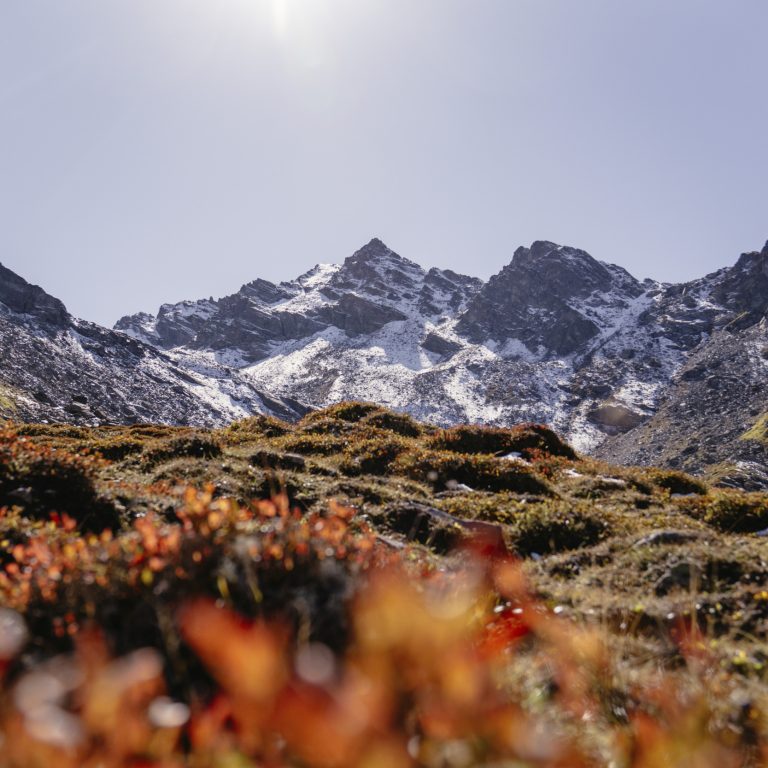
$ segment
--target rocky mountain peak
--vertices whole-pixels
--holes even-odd
[[[476,341],[491,339],[501,343],[514,339],[522,342],[533,353],[548,355],[568,355],[574,353],[599,334],[615,313],[644,292],[642,285],[624,270],[599,262],[584,251],[545,241],[536,241],[528,248],[521,247],[516,250],[511,261],[478,292],[457,325],[457,331]]]
[[[383,258],[393,258],[397,260],[407,261],[397,254],[391,249],[378,237],[374,237],[367,243],[346,259],[344,263],[354,263],[362,261],[375,260]]]
[[[339,273],[339,277],[363,280],[381,278],[387,279],[392,278],[401,283],[406,275],[408,280],[423,274],[424,270],[416,263],[402,257],[387,246],[379,238],[374,238],[345,260]]]
[[[267,304],[272,304],[287,299],[291,294],[284,286],[280,286],[261,278],[259,278],[242,286],[239,292],[239,294],[255,301]]]
[[[375,238],[345,260],[341,266],[330,279],[324,292],[331,299],[339,299],[346,294],[354,294],[365,297],[376,303],[400,310],[402,305],[414,302],[426,273],[419,265],[402,257],[389,248],[379,238]]]
[[[528,248],[517,248],[504,279],[514,282],[528,293],[532,289],[539,295],[551,295],[565,299],[575,296],[586,296],[596,290],[606,291],[610,289],[612,284],[612,275],[608,268],[584,251],[566,246],[560,246],[548,241],[536,241]]]
[[[63,303],[47,293],[40,287],[29,283],[18,275],[0,264],[0,302],[13,312],[32,316],[38,320],[49,325],[62,326],[68,324],[70,317]]]

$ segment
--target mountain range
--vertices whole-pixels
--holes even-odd
[[[373,401],[441,425],[468,422],[501,425],[532,421],[551,424],[579,450],[621,463],[656,464],[703,474],[723,485],[768,489],[768,249],[743,254],[734,265],[682,285],[638,280],[619,266],[597,261],[584,251],[541,240],[517,249],[508,264],[486,282],[448,270],[422,268],[374,239],[340,264],[321,264],[292,281],[275,284],[258,278],[228,297],[162,305],[157,314],[141,313],[121,318],[112,330],[72,317],[61,302],[0,265],[0,417],[88,424],[148,421],[213,426],[258,412],[293,420],[309,409],[351,399]]]

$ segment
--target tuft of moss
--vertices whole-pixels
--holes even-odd
[[[135,424],[127,427],[127,432],[132,436],[149,439],[162,439],[170,437],[193,432],[194,430],[188,427],[176,427],[167,425],[149,424]]]
[[[742,533],[756,532],[768,528],[768,496],[763,493],[748,493],[723,489],[711,492],[709,496],[680,500],[680,508],[687,514],[701,520],[723,532]]]
[[[449,451],[426,450],[417,448],[399,456],[393,464],[393,471],[418,481],[432,484],[435,489],[439,490],[462,484],[476,490],[503,491],[551,495],[552,491],[545,481],[530,468],[517,463],[484,455],[465,455]]]
[[[576,453],[548,427],[538,424],[522,424],[510,429],[465,425],[439,431],[427,441],[427,445],[432,448],[470,454],[502,454],[518,452],[527,459],[543,455],[564,457],[570,459],[576,459]]]
[[[382,409],[378,411],[369,413],[368,415],[361,419],[361,424],[390,432],[404,437],[415,438],[423,435],[423,429],[420,424],[408,415]]]
[[[169,439],[146,451],[142,457],[142,464],[147,467],[152,467],[162,462],[178,458],[193,458],[208,459],[217,458],[222,455],[221,443],[213,435],[201,432]]]
[[[27,437],[77,438],[82,439],[88,437],[89,433],[87,428],[63,424],[59,425],[43,424],[14,424],[13,429],[17,435]]]
[[[345,422],[355,423],[372,413],[384,411],[387,411],[375,403],[352,401],[348,401],[333,405],[327,408],[309,413],[301,420],[300,425],[308,425],[326,419],[339,420]]]
[[[280,447],[287,451],[303,454],[326,456],[340,455],[344,451],[347,441],[332,434],[292,434],[279,441]]]
[[[141,440],[134,438],[113,437],[94,441],[87,445],[88,450],[98,454],[103,458],[109,461],[121,461],[129,456],[141,453],[144,449],[144,444]]]
[[[280,437],[289,433],[292,429],[291,425],[274,417],[260,414],[233,423],[220,432],[229,444],[238,444],[264,438]]]
[[[755,441],[763,443],[768,443],[768,411],[759,417],[756,421],[755,424],[740,437],[741,440],[750,441]]]
[[[610,526],[586,506],[566,504],[559,502],[550,502],[537,505],[529,509],[521,508],[509,521],[513,542],[520,555],[546,554],[592,546],[598,543],[610,533]]]
[[[705,495],[708,491],[708,487],[704,482],[681,471],[655,468],[652,468],[645,471],[646,477],[657,487],[668,491],[672,494],[691,495]]]
[[[368,474],[379,475],[387,474],[391,471],[393,463],[400,456],[409,449],[409,443],[401,438],[386,435],[382,437],[376,437],[353,442],[348,447],[340,467],[341,471],[351,476]]]
[[[338,436],[345,435],[353,431],[354,427],[353,423],[337,419],[325,417],[324,415],[319,417],[310,419],[306,417],[297,424],[295,430],[296,434],[317,435],[329,435]]]
[[[452,515],[463,519],[505,524],[510,522],[527,502],[508,492],[498,492],[494,493],[482,492],[457,492],[444,495],[434,500],[434,505],[440,509]]]

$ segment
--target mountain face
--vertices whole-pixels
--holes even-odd
[[[291,418],[305,406],[321,407],[346,399],[371,400],[439,424],[474,422],[501,425],[532,420],[551,424],[579,449],[628,463],[656,463],[716,475],[725,483],[768,487],[766,444],[760,429],[768,409],[768,320],[768,249],[742,255],[735,265],[689,283],[672,285],[637,280],[619,266],[599,262],[584,251],[543,241],[516,250],[509,264],[487,282],[439,269],[425,270],[374,239],[339,265],[320,264],[294,281],[275,284],[258,278],[228,297],[163,305],[156,315],[142,313],[120,319],[113,332],[71,318],[61,303],[7,271],[0,273],[0,341],[6,349],[27,346],[15,366],[4,363],[0,377],[17,395],[17,417],[72,419],[75,408],[66,402],[88,383],[95,408],[81,418],[100,418],[97,409],[108,419],[217,424],[250,412],[274,412]],[[55,405],[34,399],[37,390]]]
[[[73,318],[59,300],[0,265],[0,416],[18,420],[52,421],[91,424],[107,422],[128,423],[151,421],[185,424],[212,425],[259,410],[291,418],[303,412],[299,405],[271,399],[224,367],[212,365],[205,371],[187,371],[175,364],[167,354],[124,334]]]
[[[510,264],[490,280],[472,300],[456,326],[457,333],[478,344],[490,339],[502,344],[511,340],[519,341],[542,356],[566,356],[575,353],[597,337],[610,321],[609,316],[625,309],[644,292],[642,285],[621,268],[599,263],[583,251],[564,248],[548,242],[535,242],[530,249],[518,248]]]
[[[768,243],[762,252],[743,254],[734,266],[682,287],[670,288],[668,292],[685,305],[699,304],[700,309],[693,317],[692,327],[705,337],[701,343],[693,345],[681,368],[676,370],[653,417],[641,426],[600,446],[596,453],[626,463],[663,465],[696,472],[706,468],[710,476],[720,484],[756,490],[768,489],[768,249]],[[663,317],[665,328],[682,326],[686,319],[673,314],[669,299],[663,306],[668,312]]]
[[[343,265],[319,265],[293,282],[276,285],[259,279],[242,287],[238,293],[216,301],[187,302],[163,306],[156,317],[144,314],[121,318],[115,328],[163,349],[183,347],[185,351],[199,350],[242,367],[267,359],[284,345],[302,341],[318,335],[341,331],[346,339],[375,334],[391,323],[417,319],[426,321],[458,313],[483,284],[479,280],[436,269],[426,272],[416,264],[397,255],[376,238],[346,260]]]

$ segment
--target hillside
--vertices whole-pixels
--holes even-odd
[[[0,436],[0,605],[0,673],[7,677],[0,709],[1,766],[154,765],[456,766],[465,765],[578,766],[713,766],[759,764],[768,738],[765,635],[768,624],[765,545],[768,499],[764,494],[718,489],[677,471],[615,466],[579,455],[548,428],[527,424],[507,429],[459,426],[445,431],[372,404],[346,403],[308,414],[294,424],[259,415],[220,429],[162,426],[11,425]]]

